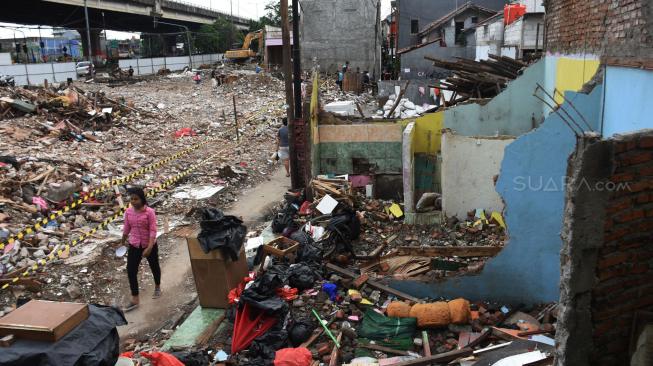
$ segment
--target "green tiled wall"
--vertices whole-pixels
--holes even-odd
[[[351,174],[353,171],[353,166],[352,159],[358,158],[367,159],[370,164],[377,164],[377,173],[402,173],[402,167],[401,150],[402,142],[348,142],[346,143],[334,142],[319,143],[320,170],[320,174],[326,174],[330,173],[341,174]]]

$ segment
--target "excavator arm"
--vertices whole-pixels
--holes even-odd
[[[263,46],[263,32],[264,31],[260,30],[255,32],[251,32],[246,35],[244,39],[243,46],[239,49],[228,50],[225,55],[226,58],[241,61],[247,59],[251,57],[256,57],[257,53],[250,48],[252,40],[258,39],[258,45],[259,51]]]

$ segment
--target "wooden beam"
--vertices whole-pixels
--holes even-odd
[[[206,344],[217,330],[220,325],[225,318],[225,314],[216,319],[197,337],[195,342],[200,348],[206,346]]]
[[[365,348],[367,349],[379,351],[388,354],[393,354],[403,356],[409,355],[407,351],[397,350],[392,348],[374,344],[359,344],[359,347]]]
[[[330,357],[329,366],[336,366],[340,363],[338,361],[339,355],[339,349],[335,344],[334,346]],[[342,337],[343,333],[341,332],[340,332],[337,337],[337,344],[341,344]]]
[[[473,355],[473,350],[470,348],[465,348],[443,353],[442,353],[428,357],[424,357],[408,361],[401,362],[392,364],[391,366],[429,366],[435,363],[445,363],[463,357],[467,357]]]
[[[433,257],[451,257],[455,256],[460,257],[481,257],[494,256],[500,252],[504,247],[484,246],[450,247],[429,247],[407,246],[398,247],[398,255],[407,255]]]
[[[370,286],[398,297],[407,300],[418,303],[422,300],[387,286],[375,281],[369,280],[366,283]],[[339,274],[346,276],[350,278],[357,278],[358,275],[350,271],[335,265],[331,263],[327,263],[327,268]]]

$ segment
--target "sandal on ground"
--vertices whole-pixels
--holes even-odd
[[[152,299],[157,299],[161,297],[161,290],[159,289],[155,289],[153,294]]]
[[[135,309],[139,306],[139,304],[131,302],[122,310],[125,312],[129,312]]]

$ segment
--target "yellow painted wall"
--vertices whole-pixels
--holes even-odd
[[[569,90],[573,91],[577,91],[588,81],[594,76],[599,66],[599,60],[593,59],[581,59],[562,57],[557,60],[555,84],[555,88],[562,93]],[[560,104],[563,100],[562,96],[556,94],[555,99]]]
[[[311,97],[310,110],[310,125],[312,141],[314,145],[318,144],[320,140],[319,138],[318,125],[318,117],[319,101],[318,97],[319,93],[319,74],[316,72],[314,72],[313,79],[312,93]]]
[[[427,153],[431,155],[435,155],[440,151],[441,143],[441,131],[443,127],[444,114],[441,110],[440,112],[428,113],[415,119],[414,150],[415,153]]]

